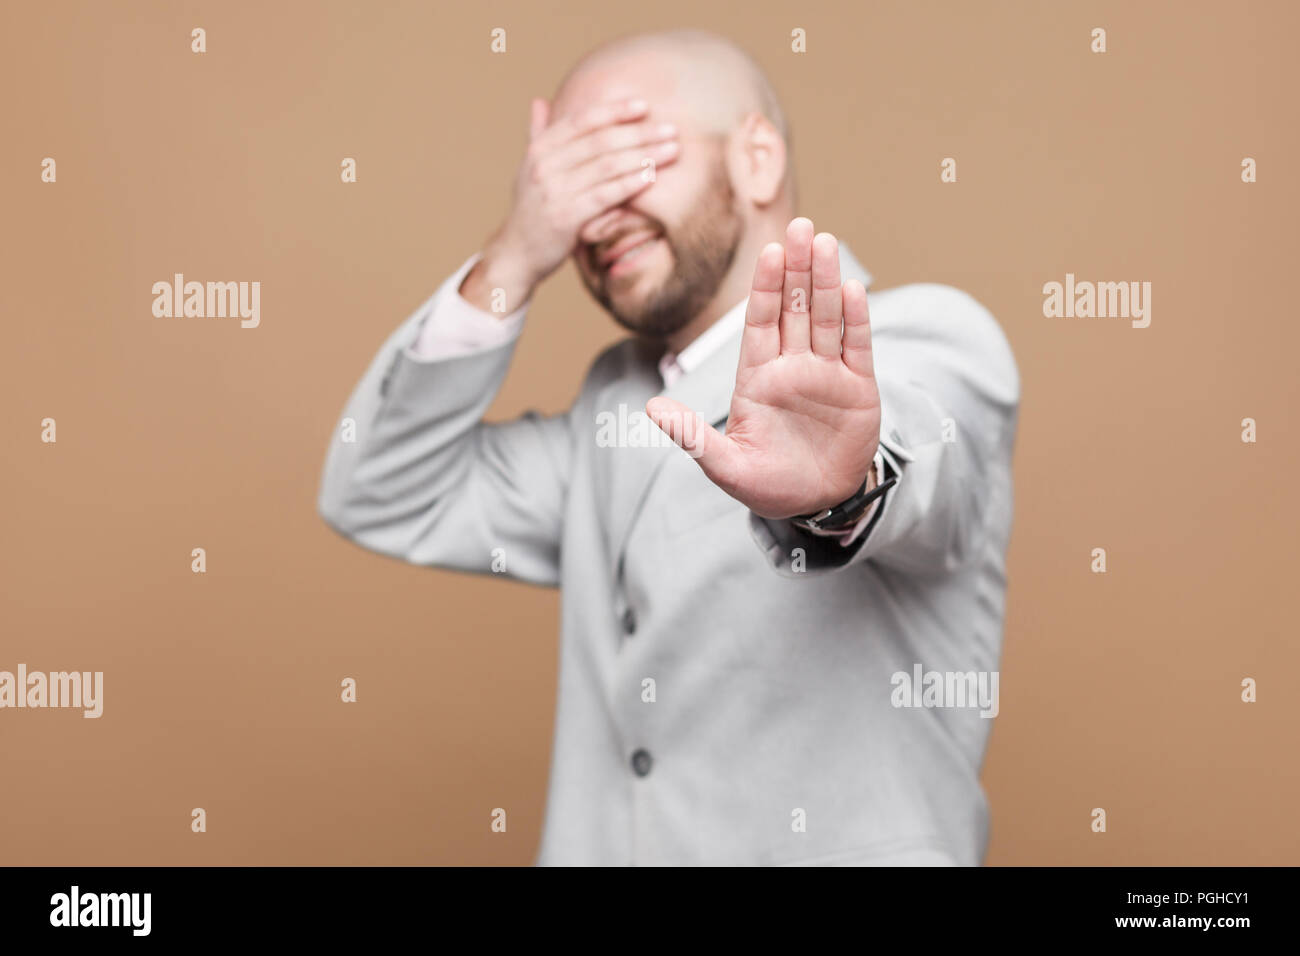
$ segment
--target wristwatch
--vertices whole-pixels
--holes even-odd
[[[789,519],[792,524],[805,530],[819,532],[851,528],[861,519],[872,502],[884,495],[898,480],[898,475],[880,476],[882,480],[874,487],[867,491],[867,486],[870,479],[870,472],[861,487],[854,495],[837,505],[811,514],[796,516]]]

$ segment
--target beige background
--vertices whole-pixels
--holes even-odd
[[[66,3],[5,5],[0,40],[5,97],[3,148],[3,528],[0,669],[104,670],[106,714],[97,722],[68,711],[0,710],[0,862],[26,864],[531,863],[537,845],[548,769],[556,658],[557,595],[526,586],[411,568],[359,551],[327,531],[313,507],[328,434],[350,388],[383,338],[495,227],[523,141],[528,107],[591,44],[633,28],[698,25],[730,34],[771,72],[794,124],[805,214],[849,243],[884,287],[923,279],[965,287],[999,316],[1021,363],[1023,397],[1002,700],[984,775],[994,813],[989,864],[1274,864],[1299,862],[1294,546],[1298,536],[1295,323],[1297,9],[1292,3],[703,3]],[[494,417],[565,406],[594,352],[619,335],[566,269],[542,291]],[[1152,281],[1153,324],[1139,331],[1121,319],[1044,319],[1041,286],[1069,271],[1083,279]],[[150,285],[179,271],[196,280],[262,281],[262,324],[152,317]],[[508,29],[508,54],[488,53],[493,26]],[[338,702],[342,677],[358,679],[359,703]],[[358,159],[359,183],[339,183],[342,157]],[[1259,160],[1259,183],[1240,182],[1241,157]],[[1108,29],[1109,53],[1089,52],[1092,27]],[[1090,573],[1091,548],[1107,548],[1110,572]],[[509,810],[507,834],[488,831],[492,807]],[[957,158],[959,182],[939,183],[942,157]],[[1239,702],[1244,676],[1259,680],[1259,703]],[[208,833],[190,833],[190,808],[208,810]],[[1109,833],[1090,832],[1091,808],[1108,809]],[[43,417],[58,419],[58,444],[38,440]],[[1259,420],[1258,444],[1239,441],[1244,416]],[[207,548],[208,573],[190,573],[191,548]],[[207,29],[208,53],[189,52],[192,27]],[[40,183],[42,157],[57,159],[58,183]],[[808,53],[789,52],[792,28],[808,31]]]

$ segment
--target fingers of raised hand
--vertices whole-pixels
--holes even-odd
[[[757,262],[746,310],[746,320],[739,363],[741,368],[754,367],[776,359],[781,352],[781,336],[780,325],[785,272],[785,248],[779,243],[773,242],[764,247]]]
[[[866,378],[874,378],[872,341],[866,289],[857,279],[851,279],[843,285],[843,304],[844,326],[842,345],[842,361],[849,369]]]
[[[838,240],[828,232],[814,235],[811,221],[799,217],[789,224],[784,245],[771,242],[759,255],[746,312],[746,323],[740,358],[740,368],[752,367],[774,360],[780,355],[812,352],[821,357],[839,359],[850,369],[869,378],[873,375],[870,328],[865,287],[855,279],[842,284]]]
[[[812,264],[811,342],[813,352],[819,356],[839,358],[841,353],[841,330],[843,315],[843,305],[838,248],[836,238],[828,233],[821,233],[814,238]]]
[[[782,296],[782,310],[780,322],[781,354],[797,354],[810,351],[810,324],[809,320],[812,293],[813,225],[810,220],[801,217],[792,220],[787,229],[785,240],[784,284]]]

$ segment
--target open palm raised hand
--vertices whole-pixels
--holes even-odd
[[[776,519],[815,512],[850,498],[864,482],[877,449],[880,426],[880,400],[874,375],[866,289],[856,280],[841,284],[838,243],[830,233],[815,236],[811,220],[799,217],[788,225],[785,244],[769,243],[759,256],[748,304],[735,385],[725,436],[680,403],[662,396],[650,400],[645,408],[651,419],[696,460],[708,478],[759,516]]]

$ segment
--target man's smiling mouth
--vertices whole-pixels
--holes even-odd
[[[615,276],[629,270],[634,262],[660,241],[661,235],[657,231],[639,230],[627,235],[594,256],[597,270],[608,276]]]

